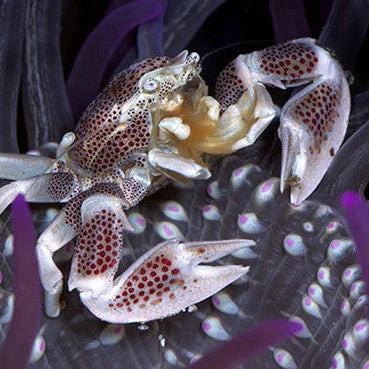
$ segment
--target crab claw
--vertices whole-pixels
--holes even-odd
[[[282,142],[281,192],[287,187],[291,187],[291,203],[298,204],[305,200],[317,187],[332,161],[344,138],[348,122],[350,107],[350,92],[345,76],[340,66],[332,58],[330,68],[325,76],[318,79],[295,95],[286,103],[281,113],[281,124],[279,130],[279,136]]]
[[[247,101],[244,94],[255,86],[264,84],[284,89],[288,87],[311,83],[292,97],[283,108],[281,113],[279,133],[282,143],[282,151],[281,192],[289,185],[291,189],[291,202],[298,205],[311,194],[320,182],[343,140],[347,126],[350,108],[350,93],[345,74],[340,65],[328,51],[318,46],[313,38],[301,38],[244,55],[240,55],[225,68],[217,80],[216,93],[223,112],[222,118],[227,121],[246,120],[250,121],[250,128],[244,138],[234,147],[238,149],[253,143],[267,126],[273,117],[272,104],[267,91],[259,86],[259,94],[255,94],[255,102],[248,107],[243,101]],[[232,110],[237,112],[234,118],[230,114]]]
[[[199,302],[214,294],[246,273],[250,268],[236,265],[218,266],[197,265],[202,262],[211,262],[242,248],[255,245],[252,240],[232,240],[180,243],[176,240],[172,240],[161,243],[140,258],[115,280],[112,288],[95,297],[89,290],[80,293],[81,301],[97,316],[103,320],[116,323],[122,323],[141,322],[159,319],[172,315],[191,305]]]
[[[112,196],[108,194],[97,193],[89,196],[83,202],[81,208],[81,231],[76,243],[68,284],[69,290],[76,288],[80,291],[90,291],[94,296],[99,295],[103,290],[108,290],[112,287],[114,276],[118,267],[120,259],[122,255],[123,243],[123,230],[133,230],[123,210],[124,202],[118,197]]]

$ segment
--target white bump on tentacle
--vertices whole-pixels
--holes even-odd
[[[219,319],[220,318],[210,316],[202,321],[202,330],[210,337],[218,341],[223,341],[227,340],[231,337],[230,336],[226,331],[222,325]]]
[[[297,366],[291,354],[287,351],[283,349],[279,349],[277,348],[273,350],[273,356],[278,365],[285,369],[297,369]]]

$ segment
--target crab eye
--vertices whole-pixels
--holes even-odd
[[[145,81],[143,85],[143,90],[148,93],[152,93],[156,91],[157,90],[159,86],[157,82],[158,81],[152,80],[154,79],[150,79],[146,81]]]
[[[195,53],[197,52],[192,52],[192,53],[188,55],[187,59],[187,63],[190,64],[194,63],[195,64],[199,62],[200,58],[199,54]]]

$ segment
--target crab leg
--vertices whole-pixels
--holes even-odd
[[[202,262],[211,262],[242,248],[254,245],[254,241],[244,240],[203,241],[198,242],[180,243],[176,240],[171,240],[160,244],[142,256],[121,275],[116,278],[111,289],[105,291],[96,297],[89,291],[84,291],[80,294],[82,302],[98,317],[109,322],[124,323],[147,321],[163,318],[177,313],[186,307],[204,300],[248,272],[248,267],[235,265],[217,266],[197,265]]]
[[[12,202],[19,193],[25,194],[26,200],[29,202],[61,202],[72,192],[76,185],[76,182],[72,174],[59,172],[61,173],[49,173],[27,179],[15,181],[5,186],[0,189],[0,214],[5,210],[8,205]]]
[[[78,233],[79,227],[72,224],[73,215],[69,211],[73,208],[73,204],[68,208],[69,203],[57,216],[47,228],[40,236],[37,242],[36,248],[37,256],[39,263],[39,269],[41,282],[45,291],[45,306],[46,314],[51,317],[56,317],[60,314],[59,298],[62,291],[62,283],[63,275],[56,265],[53,259],[53,254],[59,249],[72,240]]]
[[[0,153],[0,178],[12,180],[21,180],[47,172],[50,167],[54,164],[55,160],[48,158],[40,156],[18,154],[8,153]]]
[[[53,166],[57,163],[58,160],[42,156],[7,153],[0,153],[0,178],[11,180],[21,180],[26,179],[52,171]],[[66,133],[58,146],[57,155],[58,158],[65,154],[73,143],[75,139],[74,133],[70,132]]]

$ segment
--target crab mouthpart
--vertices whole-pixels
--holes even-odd
[[[153,125],[152,138],[149,153],[149,159],[153,167],[174,179],[185,182],[187,178],[204,178],[203,174],[207,168],[207,161],[208,155],[221,155],[231,153],[241,148],[252,144],[273,118],[276,113],[269,95],[261,84],[255,84],[249,87],[236,104],[230,106],[224,114],[220,117],[220,106],[217,100],[207,95],[207,88],[201,78],[195,78],[175,91],[172,95],[157,106],[152,116]],[[188,172],[177,163],[182,160],[187,168],[190,161],[196,170]],[[174,174],[169,161],[176,162],[176,169]],[[162,160],[150,160],[150,158],[159,158],[159,152],[162,152]],[[203,175],[193,177],[195,172]],[[204,171],[199,171],[198,166],[202,167]],[[150,154],[155,151],[155,156]]]

